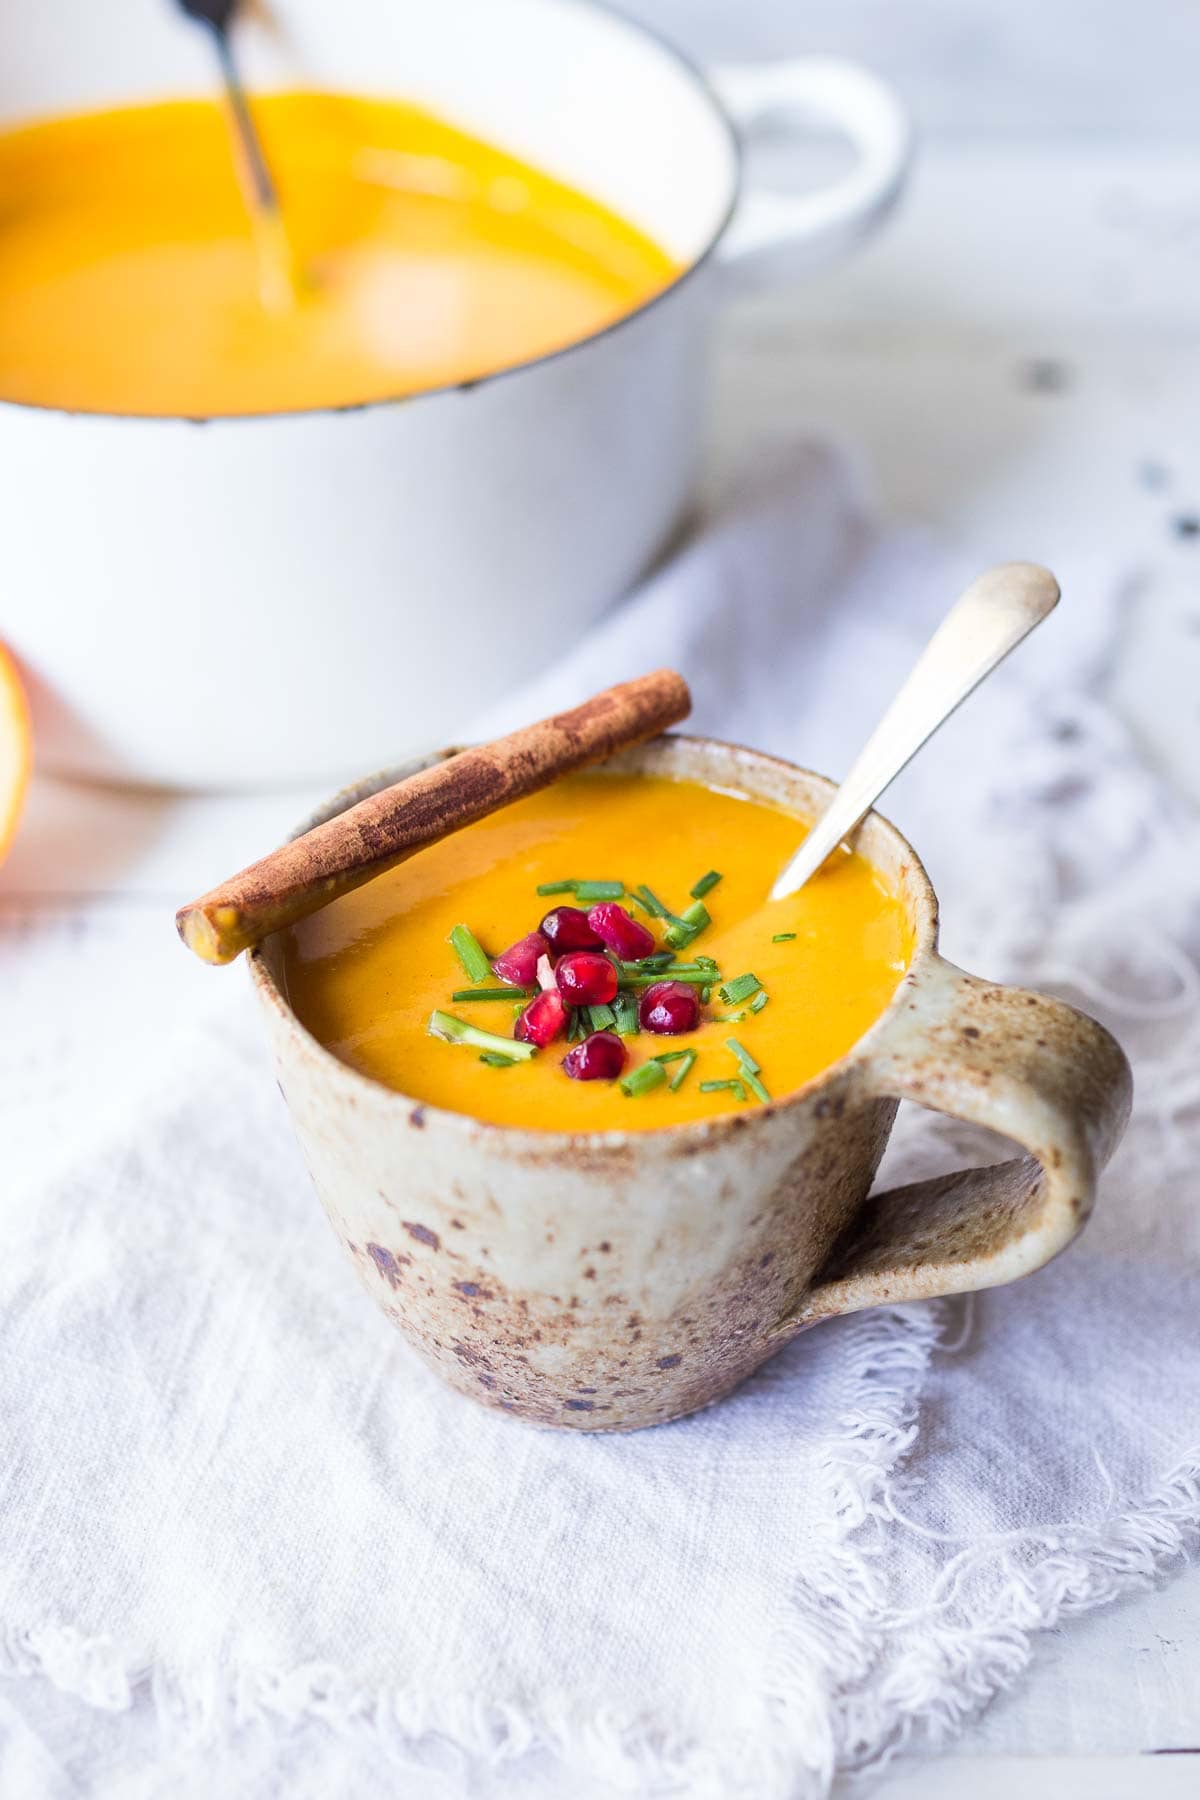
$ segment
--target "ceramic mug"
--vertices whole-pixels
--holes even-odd
[[[343,1065],[299,1024],[287,1001],[278,941],[251,955],[253,981],[266,1011],[280,1082],[321,1201],[366,1290],[430,1364],[461,1392],[522,1419],[585,1430],[626,1430],[670,1420],[720,1399],[800,1332],[826,1318],[880,1304],[968,1291],[1009,1282],[1045,1264],[1079,1233],[1093,1205],[1097,1177],[1127,1122],[1132,1083],[1124,1053],[1101,1025],[1057,1000],[969,976],[937,955],[937,902],[916,855],[892,825],[870,814],[856,843],[904,899],[915,940],[912,962],[887,1010],[847,1055],[789,1097],[649,1133],[565,1134],[492,1126],[412,1100]],[[669,736],[615,761],[613,766],[697,781],[815,816],[828,804],[833,784],[767,755],[706,740]],[[1024,1155],[867,1197],[901,1097],[1005,1135]],[[337,798],[321,818],[412,770],[414,763]]]
[[[705,350],[714,303],[727,276],[836,254],[872,227],[896,198],[909,156],[909,130],[899,102],[870,74],[846,63],[814,59],[702,75],[644,29],[584,0],[270,0],[246,11],[237,36],[249,80],[260,89],[314,86],[410,98],[579,187],[638,225],[670,253],[682,272],[657,298],[568,349],[470,384],[374,405],[205,422],[77,414],[0,402],[0,465],[9,470],[0,630],[22,657],[33,693],[40,763],[62,772],[200,788],[339,779],[455,734],[500,692],[547,664],[635,579],[674,533],[688,500],[702,437]],[[39,0],[8,34],[0,69],[0,124],[48,113],[213,90],[212,45],[168,0]],[[844,132],[857,154],[853,169],[817,193],[741,195],[738,128],[766,115]]]

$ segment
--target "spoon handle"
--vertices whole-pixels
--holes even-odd
[[[831,802],[775,882],[769,899],[778,900],[798,890],[854,829],[912,757],[969,694],[1055,607],[1061,590],[1049,571],[1033,563],[1008,563],[993,568],[974,581],[946,616],[868,741]]]

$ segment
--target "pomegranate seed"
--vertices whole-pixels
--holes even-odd
[[[591,1035],[573,1048],[564,1059],[563,1067],[569,1077],[579,1080],[615,1080],[622,1074],[627,1060],[625,1046],[613,1032],[601,1031]]]
[[[595,1005],[609,1002],[615,997],[618,984],[616,970],[608,958],[595,953],[584,951],[562,956],[556,966],[555,974],[559,991],[567,1004],[572,1006]]]
[[[623,960],[634,961],[653,953],[658,947],[652,933],[617,903],[601,903],[594,906],[587,915],[587,922],[599,939]]]
[[[664,980],[647,988],[641,998],[639,1006],[639,1022],[642,1028],[653,1033],[672,1035],[691,1031],[699,1025],[700,1007],[696,993],[691,986],[677,981]]]
[[[517,1019],[513,1034],[517,1040],[533,1044],[540,1048],[547,1046],[563,1031],[566,1023],[566,1008],[558,991],[544,991],[535,996]]]
[[[575,907],[561,906],[548,913],[541,923],[540,930],[556,955],[571,951],[600,949],[603,942],[591,925],[587,914]]]
[[[503,981],[515,986],[528,986],[535,982],[538,958],[548,953],[548,944],[540,932],[535,931],[519,941],[493,960],[493,972]]]

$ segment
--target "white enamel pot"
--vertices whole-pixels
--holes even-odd
[[[485,702],[549,662],[637,577],[673,533],[688,499],[703,429],[705,343],[724,276],[752,267],[778,271],[842,251],[886,214],[902,184],[911,142],[904,112],[888,90],[864,70],[820,58],[702,75],[642,28],[580,0],[273,0],[238,29],[248,78],[260,89],[314,86],[411,98],[587,191],[636,223],[671,253],[683,272],[661,295],[614,326],[557,353],[465,386],[361,407],[203,422],[78,414],[0,402],[6,571],[0,626],[30,677],[41,766],[92,777],[191,787],[237,787],[305,781],[390,762],[416,745],[456,736]],[[9,24],[0,65],[0,121],[211,89],[211,48],[167,0],[42,0]],[[816,193],[739,195],[738,128],[769,114],[845,132],[857,153],[852,170]]]

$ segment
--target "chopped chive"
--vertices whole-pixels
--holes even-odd
[[[705,985],[700,992],[700,997],[702,1004],[708,1004],[711,997],[711,985]]]
[[[449,935],[449,940],[469,980],[476,984],[486,982],[492,973],[489,959],[469,927],[461,923],[454,926]]]
[[[637,1034],[639,1029],[638,1002],[629,994],[619,993],[612,1004],[615,1030],[619,1036],[624,1037]]]
[[[756,975],[747,972],[724,984],[719,990],[722,1000],[727,1004],[735,1005],[748,998],[762,987]]]
[[[782,943],[796,940],[797,935],[794,931],[774,934],[771,941],[774,943]]]
[[[628,962],[624,962],[619,965],[620,970],[633,974],[664,970],[674,959],[674,953],[669,949],[655,952],[643,958]]]
[[[478,1061],[492,1067],[510,1067],[515,1065],[516,1060],[513,1056],[489,1051],[481,1053]]]
[[[536,890],[539,896],[549,896],[572,892],[582,902],[595,902],[621,899],[626,894],[623,882],[612,880],[589,880],[571,879],[557,882],[540,884]]]
[[[454,990],[451,997],[454,1002],[497,1002],[509,1000],[522,996],[527,999],[536,994],[537,988],[508,987],[499,988],[473,988]]]
[[[568,1041],[573,1042],[577,1041],[586,1035],[586,1020],[584,1016],[585,1009],[581,1008],[572,1011],[570,1024],[568,1032]]]
[[[741,1077],[757,1099],[763,1103],[768,1103],[771,1097],[761,1079],[761,1066],[737,1039],[729,1038],[726,1043],[741,1065]]]
[[[687,985],[700,986],[710,985],[713,979],[711,971],[669,967],[661,971],[650,971],[645,974],[631,975],[619,974],[620,986],[631,989],[643,989],[665,980],[678,981]]]
[[[664,934],[666,942],[677,948],[686,948],[711,922],[711,918],[702,901],[697,900],[687,907],[679,919],[671,924]]]
[[[611,1006],[605,1003],[592,1005],[587,1008],[589,1027],[592,1032],[611,1029],[615,1022],[615,1015]]]
[[[696,882],[690,891],[691,898],[695,900],[702,900],[723,878],[722,874],[715,870],[710,870]]]
[[[686,1050],[677,1050],[654,1055],[650,1060],[664,1064],[682,1059],[692,1053]]]
[[[699,1091],[707,1093],[728,1090],[735,1091],[739,1100],[745,1101],[745,1088],[742,1079],[732,1078],[728,1079],[703,1081],[699,1085]]]
[[[705,975],[711,979],[713,971],[706,964],[696,960],[677,960],[670,950],[641,959],[627,962],[617,961],[618,977],[637,977],[642,975],[667,976]]]
[[[672,1092],[678,1091],[694,1065],[698,1057],[698,1053],[694,1049],[684,1052],[679,1068],[670,1079],[669,1086]]]
[[[634,892],[634,897],[639,899],[644,908],[653,916],[659,918],[670,919],[674,917],[663,904],[646,885],[640,884]]]
[[[745,1020],[749,1015],[749,1009],[744,1008],[719,1016],[713,1021],[717,1023],[739,1023]]]
[[[626,1097],[637,1097],[652,1090],[666,1080],[666,1072],[662,1064],[656,1061],[648,1061],[633,1070],[618,1083]]]
[[[768,1002],[769,996],[765,989],[760,989],[750,1002],[749,1011],[753,1014],[758,1014],[765,1006]]]
[[[693,960],[698,967],[708,969],[715,972],[718,968],[718,964],[713,958],[703,955],[697,954]]]
[[[623,882],[610,880],[585,880],[574,883],[576,898],[582,902],[596,902],[618,900],[625,896],[625,888]]]
[[[535,1046],[512,1039],[503,1038],[471,1025],[443,1011],[436,1009],[430,1015],[427,1029],[429,1034],[455,1044],[466,1044],[482,1050],[508,1056],[514,1060],[527,1061],[535,1054]]]
[[[617,962],[618,979],[622,982],[642,980],[657,981],[664,979],[697,980],[712,981],[719,978],[719,973],[696,961],[675,961],[672,953],[667,951],[661,959],[657,956],[630,962]]]

